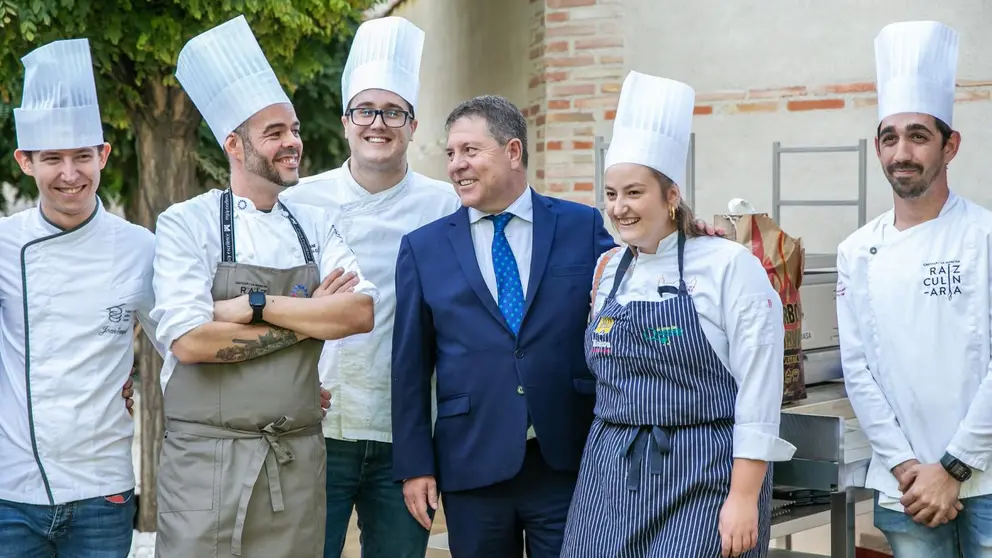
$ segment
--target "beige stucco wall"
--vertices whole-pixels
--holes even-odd
[[[658,10],[658,0],[624,0],[626,29],[625,60],[626,68],[682,80],[694,86],[699,94],[762,88],[780,88],[875,81],[873,39],[884,25],[897,20],[934,19],[954,27],[961,34],[959,80],[992,81],[992,36],[992,4],[986,0],[957,0],[939,3],[932,0],[796,2],[792,0],[701,0],[678,4],[679,9]],[[696,134],[696,209],[704,218],[724,209],[729,198],[744,197],[763,210],[771,211],[772,143],[779,140],[785,146],[856,145],[859,138],[869,138],[868,179],[868,219],[891,207],[891,190],[883,176],[871,143],[877,124],[875,106],[851,106],[838,110],[698,115],[693,122]],[[992,188],[988,188],[988,153],[992,145],[992,100],[957,103],[954,126],[964,136],[960,154],[950,167],[951,189],[992,208]],[[857,154],[784,154],[782,169],[783,198],[855,198],[857,193]],[[809,251],[827,252],[856,227],[855,208],[825,209],[787,208],[782,211],[782,227],[806,239]],[[609,137],[608,123],[597,131]]]
[[[406,18],[425,31],[426,37],[421,70],[421,81],[417,114],[419,126],[409,151],[409,160],[413,170],[441,180],[447,180],[444,123],[447,116],[460,102],[481,94],[496,94],[504,96],[523,110],[528,103],[528,46],[530,42],[528,24],[532,9],[526,0],[406,0],[390,14]],[[536,144],[533,129],[528,144]]]

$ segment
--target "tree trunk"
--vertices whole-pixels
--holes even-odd
[[[154,231],[158,215],[172,204],[186,200],[200,192],[196,179],[196,162],[193,156],[198,146],[197,131],[201,118],[187,95],[178,87],[149,82],[145,85],[142,97],[144,103],[138,112],[132,114],[131,120],[136,138],[136,154],[139,180],[137,188],[131,190],[126,211],[129,220]],[[141,445],[140,468],[141,490],[138,515],[138,530],[145,532],[155,532],[157,527],[157,479],[158,460],[164,433],[164,422],[160,376],[162,360],[145,337],[141,336],[136,349],[136,365],[139,376]]]

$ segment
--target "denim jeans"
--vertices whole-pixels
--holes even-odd
[[[894,553],[894,558],[958,558],[992,558],[992,495],[968,498],[961,500],[964,507],[955,520],[935,528],[931,528],[917,523],[907,514],[883,508],[878,505],[878,498],[876,493],[874,512],[874,526],[882,531]]]
[[[424,558],[430,533],[419,525],[407,510],[403,497],[401,484],[392,479],[392,444],[372,441],[345,441],[326,439],[327,459],[327,481],[326,486],[327,510],[324,558],[340,558],[343,549],[353,508],[357,511],[363,558]]]
[[[127,558],[131,547],[136,509],[133,489],[120,494],[94,498],[52,506],[23,504],[0,500],[0,558],[123,558]]]

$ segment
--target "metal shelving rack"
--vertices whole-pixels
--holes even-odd
[[[856,146],[789,147],[782,147],[781,142],[773,142],[772,218],[776,223],[780,223],[781,207],[831,207],[854,206],[858,207],[858,228],[866,224],[867,212],[867,185],[866,181],[867,161],[867,139],[861,138]],[[835,153],[852,152],[858,153],[859,164],[858,173],[859,178],[858,189],[858,198],[854,200],[805,200],[783,199],[781,191],[781,155],[786,154],[806,154]]]

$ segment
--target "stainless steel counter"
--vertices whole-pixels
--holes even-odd
[[[787,537],[797,533],[830,524],[831,536],[831,556],[835,558],[855,558],[855,540],[854,524],[855,516],[870,512],[872,508],[872,493],[862,488],[871,451],[854,415],[841,380],[808,387],[806,400],[783,405],[781,436],[798,448],[791,461],[773,464],[774,485],[780,489],[806,489],[830,492],[830,505],[784,507],[784,513],[773,518],[772,539]]]

